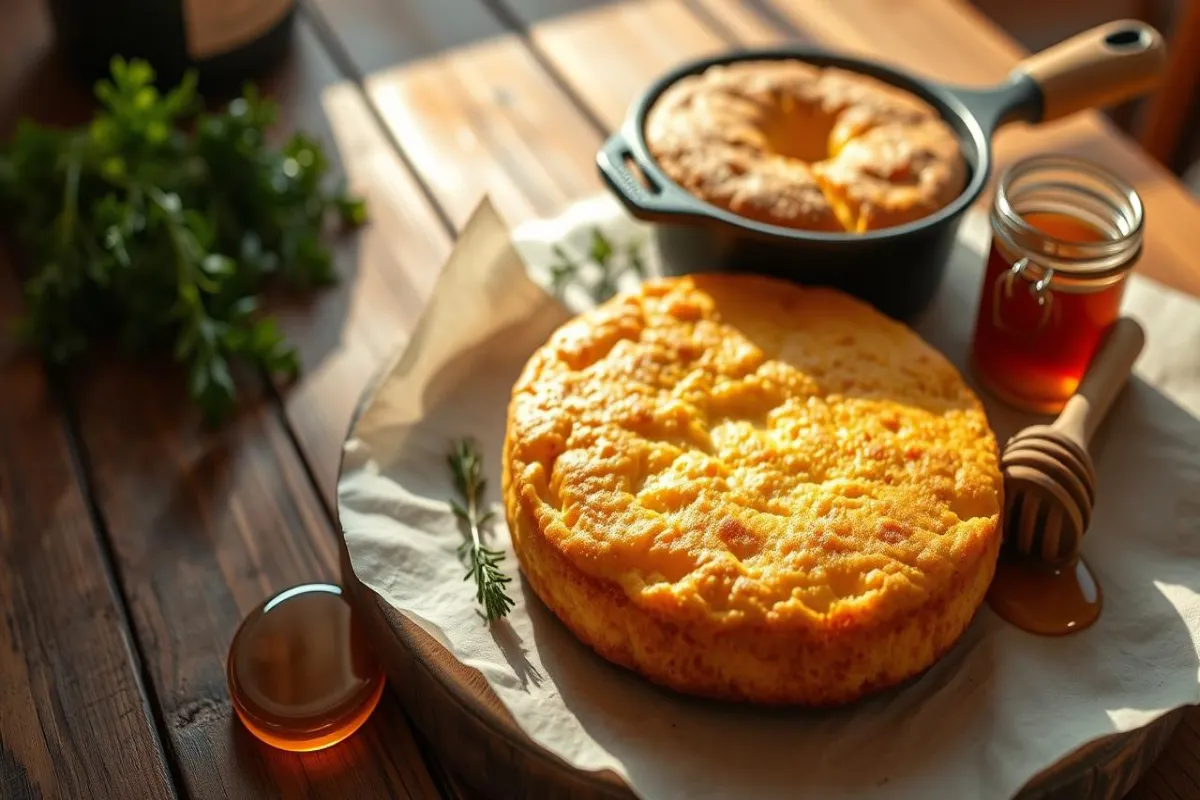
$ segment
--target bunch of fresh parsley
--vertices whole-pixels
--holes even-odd
[[[328,165],[319,143],[297,132],[281,149],[269,145],[265,136],[275,117],[275,107],[249,87],[221,113],[203,113],[192,75],[164,95],[154,87],[154,72],[147,63],[117,59],[111,64],[111,79],[98,82],[95,92],[101,108],[88,125],[77,129],[51,129],[23,120],[11,141],[0,150],[0,203],[30,258],[22,333],[51,362],[62,365],[85,354],[93,342],[115,336],[126,349],[138,355],[170,342],[176,359],[187,367],[189,393],[210,421],[220,420],[237,400],[229,365],[236,360],[258,365],[275,375],[291,376],[297,369],[297,359],[272,318],[259,312],[259,293],[272,275],[298,288],[333,282],[336,272],[320,237],[330,217],[353,226],[365,221],[364,202],[323,187]]]

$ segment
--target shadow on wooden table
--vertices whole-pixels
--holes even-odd
[[[242,784],[248,794],[257,794],[269,786],[284,797],[300,796],[362,798],[374,797],[375,790],[371,782],[363,780],[360,774],[368,765],[365,760],[370,758],[372,770],[383,763],[376,746],[368,743],[384,741],[389,734],[386,721],[402,715],[397,700],[386,691],[380,701],[380,707],[353,735],[343,742],[319,751],[296,753],[279,750],[258,740],[241,723],[233,712],[229,711],[227,739],[231,757],[229,766],[236,774],[229,782],[234,785]],[[403,778],[397,772],[394,776],[396,785],[403,785]],[[420,796],[413,786],[415,797]]]
[[[350,310],[363,247],[362,236],[352,231],[334,231],[323,240],[332,257],[337,276],[337,284],[303,292],[276,285],[270,287],[265,299],[267,310],[280,316],[284,331],[302,331],[302,335],[294,336],[305,370],[312,369],[340,345]],[[314,89],[335,83],[342,78],[325,58],[315,57],[318,49],[307,26],[300,26],[294,34],[296,41],[279,67],[257,81],[265,97],[279,98],[279,120],[271,132],[272,143],[279,146],[296,131],[321,143],[329,163],[328,185],[334,187],[346,181],[346,158],[320,96]],[[368,205],[369,216],[376,209]]]
[[[58,126],[76,125],[87,120],[92,112],[92,89],[73,76],[64,60],[55,48],[49,46],[42,48],[29,67],[16,74],[2,73],[7,83],[0,85],[0,140],[7,139],[20,118],[29,118],[43,124]]]

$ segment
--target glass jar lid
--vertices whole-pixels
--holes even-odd
[[[1131,269],[1140,254],[1143,238],[1144,210],[1141,198],[1129,183],[1101,166],[1085,160],[1061,155],[1047,155],[1025,159],[1006,170],[999,179],[991,216],[994,234],[1005,249],[1028,261],[1029,279],[1038,280],[1049,273],[1057,289],[1083,289],[1110,282]],[[1029,215],[1061,215],[1072,217],[1093,228],[1101,235],[1096,241],[1075,241],[1056,237],[1026,221]]]

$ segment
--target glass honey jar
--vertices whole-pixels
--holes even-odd
[[[971,359],[977,379],[986,389],[1012,406],[1039,413],[1056,413],[1073,394],[1105,332],[1118,317],[1127,277],[1141,253],[1144,217],[1142,201],[1131,185],[1102,167],[1083,160],[1061,156],[1038,156],[1015,164],[1000,177],[990,216],[993,236],[976,320]]]

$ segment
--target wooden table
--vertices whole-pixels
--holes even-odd
[[[294,583],[337,577],[333,497],[340,444],[359,393],[370,374],[411,329],[456,233],[479,198],[488,192],[511,223],[554,212],[600,188],[592,158],[603,135],[619,123],[628,101],[654,76],[679,60],[737,45],[796,40],[870,53],[928,75],[965,84],[995,82],[1021,56],[1017,46],[963,2],[925,0],[309,0],[303,7],[289,60],[266,82],[281,102],[284,123],[309,129],[324,137],[354,188],[369,198],[374,224],[336,250],[341,283],[303,307],[280,310],[287,332],[300,348],[305,372],[292,386],[250,386],[241,412],[222,430],[207,433],[181,395],[179,375],[103,359],[65,376],[52,376],[8,339],[0,340],[0,786],[2,798],[277,797],[431,797],[470,794],[443,769],[390,693],[362,731],[338,747],[301,757],[261,747],[234,721],[223,676],[224,653],[240,619],[267,595]],[[997,142],[1000,166],[1035,150],[1065,150],[1103,161],[1136,183],[1148,206],[1148,237],[1141,271],[1200,295],[1200,210],[1175,180],[1094,114],[1040,130],[1006,130]],[[1,0],[0,118],[7,127],[19,113],[60,120],[77,118],[87,93],[64,74],[39,0]],[[1200,711],[1191,712],[1134,797],[1200,797]],[[14,258],[0,253],[0,323],[21,312]]]

